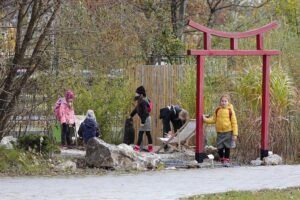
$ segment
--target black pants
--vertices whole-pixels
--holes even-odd
[[[224,158],[224,154],[225,156],[225,158],[229,159],[230,155],[230,148],[225,148],[227,147],[220,149],[218,149],[218,153],[220,158]]]
[[[64,123],[62,125],[61,143],[63,145],[71,145],[72,143],[72,138],[71,140],[73,128],[69,126],[71,125]]]
[[[143,137],[144,132],[143,131],[139,131],[138,139],[137,144],[139,147],[141,145]],[[146,133],[148,140],[148,144],[152,144],[152,138],[150,132],[151,131],[146,131]]]

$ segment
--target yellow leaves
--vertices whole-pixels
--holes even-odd
[[[14,28],[10,28],[8,29],[7,44],[7,49],[11,52],[14,50],[16,42],[16,29]]]
[[[9,28],[5,28],[1,30],[2,34],[3,37],[0,40],[2,44],[1,45],[1,49],[3,49],[3,51],[8,53],[9,54],[13,53],[14,51],[15,46],[16,42],[16,29],[11,27]]]

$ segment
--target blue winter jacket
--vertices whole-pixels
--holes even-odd
[[[83,137],[84,142],[87,143],[89,139],[94,137],[98,137],[100,133],[98,124],[97,123],[94,119],[86,118],[81,124],[79,129],[78,132],[79,136],[82,137]]]

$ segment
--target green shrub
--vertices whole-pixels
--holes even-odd
[[[97,121],[100,125],[101,134],[103,139],[107,142],[115,144],[121,143],[122,139],[122,129],[124,125],[125,118],[130,115],[129,114],[131,108],[132,98],[134,94],[132,88],[132,84],[129,80],[119,79],[114,79],[102,78],[99,80],[95,81],[95,85],[94,83],[89,90],[85,89],[77,92],[77,97],[75,103],[75,109],[76,113],[85,114],[88,109],[94,110],[96,117]]]
[[[44,136],[31,134],[32,135],[27,135],[19,137],[18,140],[17,144],[17,148],[20,149],[27,151],[34,152],[39,152],[43,154],[48,154],[52,152],[57,152],[58,150],[58,149],[57,145],[52,142],[48,136]]]
[[[19,154],[17,150],[11,150],[4,148],[6,147],[0,146],[0,172],[6,171],[7,170],[11,167],[13,166],[15,161],[18,160]]]
[[[20,149],[7,149],[4,147],[0,147],[0,173],[2,173],[14,175],[18,175],[23,174],[21,175],[45,174],[49,174],[51,168],[51,164],[48,159],[41,155],[27,151],[27,152]]]

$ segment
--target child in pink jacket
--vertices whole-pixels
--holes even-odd
[[[69,145],[71,145],[72,142],[71,137],[71,132],[73,128],[74,130],[75,124],[75,114],[73,106],[73,101],[75,97],[73,92],[71,90],[67,90],[65,94],[65,97],[61,104],[59,108],[59,120],[62,126],[61,142],[62,146]]]

